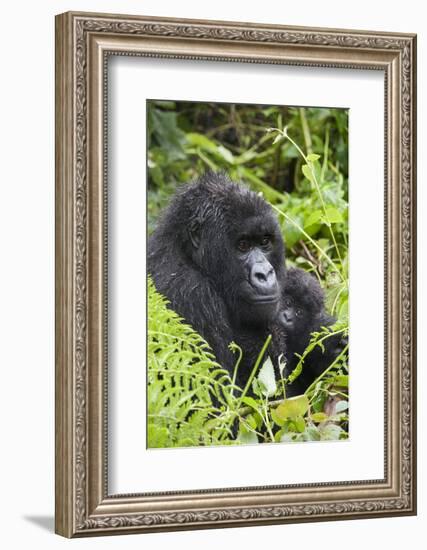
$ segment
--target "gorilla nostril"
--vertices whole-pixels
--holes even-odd
[[[264,273],[260,272],[256,272],[255,275],[255,277],[258,281],[263,283],[267,281],[267,275]]]
[[[268,269],[263,269],[261,266],[260,268],[256,270],[253,274],[254,280],[255,278],[255,282],[259,283],[264,284],[271,282],[274,277],[274,271],[272,268]]]

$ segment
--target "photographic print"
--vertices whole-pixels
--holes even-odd
[[[410,515],[416,514],[416,317],[416,36],[412,34],[71,12],[56,17],[56,488],[55,531],[63,536],[74,537]]]
[[[349,350],[348,109],[163,100],[147,100],[147,221],[148,245],[147,448],[306,442],[346,440],[349,436]]]

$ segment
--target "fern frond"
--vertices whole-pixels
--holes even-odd
[[[168,306],[169,302],[155,288],[153,281],[148,278],[148,366],[147,381],[148,422],[147,439],[149,448],[204,445],[224,444],[224,437],[229,436],[230,430],[221,414],[227,407],[228,400],[235,388],[228,372],[217,363],[208,343]]]

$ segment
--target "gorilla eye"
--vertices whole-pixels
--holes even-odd
[[[243,252],[247,252],[250,250],[251,246],[249,240],[245,239],[240,239],[237,246],[238,246],[239,251]]]
[[[298,308],[297,310],[296,308],[296,314],[297,316],[301,316],[302,314],[302,309]]]
[[[269,245],[271,241],[271,237],[269,235],[265,235],[262,239],[261,241],[261,245],[263,246],[267,246]]]

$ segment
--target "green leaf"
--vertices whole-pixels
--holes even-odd
[[[258,429],[262,427],[264,423],[263,417],[258,413],[260,412],[254,412],[253,415],[252,415],[256,423],[256,429]]]
[[[305,229],[317,223],[321,220],[323,214],[321,210],[319,209],[312,212],[305,221],[304,228]]]
[[[244,398],[243,396],[242,403],[243,403],[251,407],[255,410],[259,409],[259,405],[257,401],[251,397],[245,396]]]
[[[306,425],[303,417],[302,416],[298,416],[295,420],[294,422],[296,431],[301,433],[305,431]]]
[[[335,223],[340,223],[344,222],[342,214],[334,207],[330,206],[325,209],[325,213],[324,215],[325,221],[329,222],[330,224]]]
[[[349,376],[347,375],[336,375],[334,379],[334,386],[343,387],[348,387],[349,381]]]
[[[321,438],[320,434],[318,430],[319,429],[314,426],[309,426],[303,434],[303,437],[305,441],[319,441]]]
[[[189,447],[193,446],[197,444],[194,440],[188,437],[187,438],[179,439],[177,443],[177,447]]]
[[[252,383],[252,390],[254,395],[260,398],[262,398],[264,395],[264,386],[259,382],[257,378],[255,378]]]
[[[237,439],[240,443],[245,444],[256,444],[258,443],[258,439],[257,434],[253,432],[255,431],[250,430],[241,422],[240,421],[239,429],[239,433]]]
[[[321,440],[339,440],[341,435],[343,432],[342,428],[334,424],[326,424],[326,425],[319,427],[320,437]]]
[[[168,430],[164,427],[159,427],[149,423],[147,431],[148,448],[163,448],[167,446],[168,434]]]
[[[286,421],[286,420],[282,418],[277,414],[276,409],[271,409],[271,417],[272,419],[278,426],[283,427]]]
[[[310,182],[314,183],[314,178],[312,170],[307,164],[303,164],[301,169],[304,175]]]
[[[278,417],[285,420],[287,419],[291,419],[293,420],[300,416],[303,416],[307,411],[309,407],[309,401],[307,396],[303,394],[303,395],[298,396],[284,400],[276,409],[276,413]]]
[[[282,430],[278,430],[274,435],[274,441],[277,442],[281,442],[281,438],[284,432]]]
[[[325,421],[329,418],[328,415],[323,412],[318,412],[311,415],[311,420],[316,423],[320,423]]]
[[[277,385],[275,379],[274,368],[271,360],[269,356],[264,363],[259,373],[258,378],[259,382],[262,384],[264,396],[270,397],[275,394],[277,389]]]
[[[325,402],[327,398],[327,392],[325,391],[316,391],[315,397],[313,398],[312,403],[312,409],[316,412],[321,412],[323,409]]]
[[[158,109],[149,109],[148,120],[149,132],[154,134],[158,143],[167,153],[170,159],[174,160],[186,158],[185,157],[183,146],[186,140],[186,134],[177,126],[177,113],[168,111],[166,112]]]
[[[187,141],[190,146],[196,146],[207,151],[211,152],[215,152],[217,149],[217,145],[212,141],[204,135],[197,133],[187,133],[186,135]]]
[[[248,424],[253,430],[256,430],[257,426],[257,423],[253,415],[249,415],[245,417],[245,420]]]
[[[209,445],[226,444],[232,437],[230,426],[220,415],[214,414],[215,408],[226,410],[233,398],[233,386],[229,373],[218,365],[207,343],[168,306],[168,301],[157,292],[150,277],[148,283],[148,332],[147,336],[148,358],[148,374],[147,403],[148,411],[147,442],[149,448],[159,448],[198,445]],[[212,403],[212,396],[217,400],[218,406],[214,407]]]
[[[307,155],[307,160],[311,162],[314,162],[320,159],[320,155],[312,153]]]
[[[234,163],[237,164],[244,164],[252,160],[257,158],[259,156],[257,152],[253,151],[245,151],[237,157],[234,157]]]
[[[218,155],[222,157],[228,164],[234,164],[234,157],[233,155],[228,149],[221,145],[220,145],[218,146],[217,147],[217,151]]]
[[[349,313],[348,301],[346,300],[347,301],[343,301],[340,305],[337,312],[337,315],[340,320],[344,320],[348,319]]]
[[[236,440],[242,444],[247,444],[245,445],[252,444],[257,444],[258,442],[258,438],[255,432],[246,431],[248,432],[242,433],[241,432]]]
[[[289,215],[292,219],[294,223],[286,219],[284,220],[282,228],[282,232],[286,242],[286,246],[291,249],[302,237],[302,229],[304,226],[304,220],[303,216],[291,212]]]

